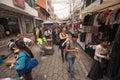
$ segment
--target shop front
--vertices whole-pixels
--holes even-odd
[[[19,18],[18,14],[16,14],[13,12],[8,11],[4,9],[0,8],[0,25],[4,28],[0,28],[2,29],[0,30],[4,32],[2,33],[1,34],[0,40],[1,39],[8,37],[15,36],[18,32],[19,34],[21,30],[20,29]],[[8,13],[9,13],[9,14],[8,15]]]
[[[0,24],[3,28],[0,29],[4,32],[2,33],[1,34],[0,39],[4,39],[4,38],[16,36],[18,33],[24,34],[31,33],[34,25],[34,18],[30,16],[22,15],[18,13],[12,12],[1,8],[0,15]]]
[[[30,33],[32,33],[33,26],[34,28],[35,26],[35,17],[39,16],[38,15],[37,11],[33,8],[29,6],[26,2],[23,1],[25,0],[3,0],[1,1],[0,2],[0,44],[2,45],[3,42],[4,44],[6,40],[6,43],[9,39],[14,38],[15,38],[18,33],[20,33],[24,35],[26,35]]]
[[[91,13],[89,13],[84,17],[83,24],[84,28],[84,32],[81,33],[80,38],[80,42],[84,42],[85,48],[84,50],[93,58],[96,45],[100,43],[98,42],[102,39],[105,39],[111,43],[111,45],[113,44],[115,36],[120,24],[120,5],[118,4],[114,5],[112,5],[99,10]]]

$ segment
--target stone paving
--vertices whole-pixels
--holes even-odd
[[[60,53],[60,49],[59,51],[58,46],[54,46],[55,51],[53,55],[41,56],[40,53],[39,48],[36,46],[34,46],[32,50],[35,56],[38,60],[40,63],[37,67],[32,70],[32,73],[34,80],[70,80],[70,76],[67,70],[68,70],[68,66],[67,62],[65,62],[63,63],[61,59]],[[80,62],[76,61],[75,62],[75,66],[74,64],[75,70],[75,80],[88,80],[86,76],[89,70],[90,66],[92,62],[92,59],[87,55],[85,53],[81,48],[81,47],[79,48],[80,52],[81,58]],[[17,77],[17,75],[16,71],[8,69],[10,68],[4,64],[1,66],[0,67],[0,78],[11,77]]]

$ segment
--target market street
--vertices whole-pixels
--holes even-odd
[[[32,50],[35,56],[39,61],[39,65],[35,68],[33,70],[33,74],[32,72],[34,80],[70,80],[70,76],[68,72],[68,66],[67,62],[62,63],[62,62],[60,54],[60,49],[59,51],[58,46],[54,46],[55,51],[54,54],[55,55],[40,56],[39,49],[37,46],[34,46]],[[75,62],[75,80],[87,80],[86,76],[90,67],[92,60],[87,54],[86,56],[86,53],[82,51],[81,47],[80,50],[81,58],[80,62],[76,61]],[[5,78],[8,77],[15,77],[13,78],[17,77],[17,74],[15,70],[10,70],[9,67],[4,64],[1,66],[0,67],[0,77],[4,78],[5,76]]]

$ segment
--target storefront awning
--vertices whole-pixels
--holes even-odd
[[[90,13],[98,11],[98,12],[106,9],[110,9],[113,10],[117,8],[120,8],[120,0],[107,0],[103,2],[103,3],[98,6],[93,6],[88,10],[83,10],[82,13]],[[89,7],[89,6],[88,5],[88,7]]]
[[[113,10],[117,8],[120,8],[120,0],[108,0],[104,2],[104,3],[97,7],[93,10],[91,12],[99,11],[107,9],[109,9]]]
[[[55,22],[53,21],[44,21],[43,24],[53,24]]]
[[[43,21],[41,18],[35,17],[36,20]]]

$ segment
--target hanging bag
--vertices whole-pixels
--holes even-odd
[[[30,57],[27,52],[25,52],[26,56],[28,56],[30,58],[25,65],[24,69],[20,70],[18,70],[16,71],[20,74],[18,75],[22,75],[21,76],[26,74],[28,72],[32,70],[32,68],[36,67],[38,64],[39,63],[37,59],[33,58]]]

